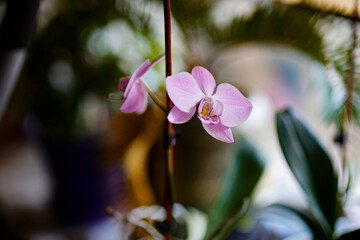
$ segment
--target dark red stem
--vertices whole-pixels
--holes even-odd
[[[172,215],[173,195],[173,147],[171,143],[171,139],[173,135],[173,124],[166,120],[166,127],[164,137],[165,137],[166,151],[166,163],[165,182],[164,201],[164,205],[166,212],[166,223],[168,226],[172,226],[173,219]],[[171,19],[170,0],[164,0],[164,11],[165,33],[165,44],[166,66],[166,77],[172,75],[171,47]],[[173,104],[167,94],[167,110],[172,109]],[[165,240],[172,240],[172,234],[171,230],[165,233]]]

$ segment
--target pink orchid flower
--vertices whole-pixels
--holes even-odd
[[[209,71],[202,67],[193,67],[191,74],[183,72],[170,76],[166,78],[166,89],[170,98],[174,104],[168,116],[168,120],[175,124],[184,123],[191,119],[195,112],[198,104],[198,112],[197,116],[201,121],[204,128],[212,137],[224,142],[234,142],[233,136],[231,131],[231,127],[235,127],[245,121],[248,117],[252,109],[252,105],[242,94],[238,89],[231,85],[226,83],[221,84],[216,87],[215,79]]]
[[[144,113],[147,107],[147,88],[144,82],[141,78],[149,71],[150,71],[153,66],[165,56],[164,53],[151,63],[148,59],[138,68],[134,72],[131,77],[120,78],[118,88],[119,91],[124,93],[123,99],[125,100],[123,104],[120,109],[121,112],[126,113],[131,113],[135,112],[139,114]]]

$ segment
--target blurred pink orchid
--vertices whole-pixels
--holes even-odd
[[[215,79],[209,71],[202,67],[193,67],[191,74],[183,72],[170,76],[166,78],[166,89],[170,98],[175,105],[171,110],[168,116],[168,120],[175,124],[184,123],[191,119],[195,112],[198,104],[198,112],[197,116],[201,121],[204,128],[212,137],[224,142],[234,142],[233,136],[230,128],[239,125],[248,118],[252,109],[252,105],[241,93],[238,89],[231,85],[226,83],[221,84],[216,87]]]
[[[118,88],[119,91],[124,93],[123,99],[125,100],[123,104],[120,109],[121,112],[127,113],[131,113],[135,112],[139,114],[144,113],[147,107],[147,88],[145,84],[141,78],[159,61],[166,55],[164,53],[151,63],[148,59],[138,68],[134,72],[131,77],[120,78]]]

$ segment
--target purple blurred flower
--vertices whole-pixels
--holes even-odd
[[[201,120],[203,126],[208,133],[213,137],[224,142],[234,142],[230,127],[234,127],[240,124],[248,118],[252,109],[252,105],[241,93],[238,89],[231,85],[226,83],[221,84],[216,87],[215,79],[209,71],[202,67],[193,67],[191,74],[183,72],[167,77],[166,82],[166,89],[170,98],[175,105],[171,110],[168,116],[168,120],[175,124],[186,123],[194,114],[198,105],[197,117]]]
[[[123,104],[120,109],[121,112],[127,113],[131,113],[135,112],[141,114],[146,111],[147,105],[147,92],[145,84],[141,78],[160,60],[166,55],[164,53],[151,63],[148,59],[138,68],[134,72],[131,77],[120,78],[118,88],[119,91],[124,93],[123,99],[125,100]]]

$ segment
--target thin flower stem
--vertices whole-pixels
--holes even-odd
[[[172,208],[173,204],[173,150],[173,146],[170,142],[174,132],[172,123],[167,120],[164,135],[165,144],[166,148],[166,167],[164,183],[165,183],[164,196],[164,205],[166,212],[166,217],[165,221],[168,226],[173,226]],[[170,0],[164,0],[164,6],[165,40],[166,69],[166,77],[171,76],[172,74],[171,48],[171,15]],[[166,93],[166,99],[167,109],[170,110],[173,105],[168,95]],[[170,231],[166,232],[164,236],[166,240],[172,240],[173,236],[172,232],[170,227]]]
[[[143,84],[143,85],[145,88],[147,92],[155,104],[166,114],[168,113],[168,110],[167,109],[157,97],[149,88],[146,84]]]
[[[248,200],[243,203],[245,203],[242,209],[234,216],[229,219],[222,225],[218,231],[219,232],[215,232],[209,239],[215,240],[219,240],[224,239],[228,236],[235,227],[235,226],[239,224],[239,223],[243,218],[249,211],[251,206],[251,201],[249,198]]]

